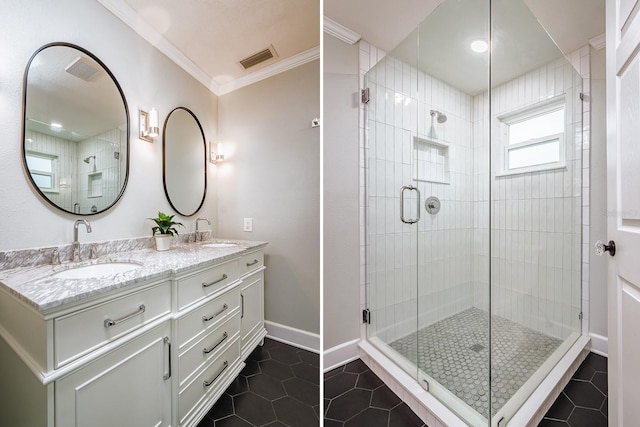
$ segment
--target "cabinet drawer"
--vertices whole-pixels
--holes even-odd
[[[55,368],[58,368],[105,344],[166,314],[171,312],[171,302],[170,281],[94,306],[54,319],[54,348]]]
[[[180,352],[188,342],[212,329],[228,318],[235,312],[239,311],[239,288],[237,287],[219,296],[205,304],[178,318],[177,322],[178,344]]]
[[[239,361],[239,343],[237,337],[222,354],[218,357],[199,375],[179,393],[179,415],[180,425],[184,425],[185,420],[189,414],[205,397],[216,393],[216,391],[223,392],[220,388],[228,382],[230,373],[234,371],[236,366]]]
[[[260,268],[264,265],[264,254],[263,250],[259,250],[242,256],[240,260],[240,275],[243,276],[252,272]]]
[[[209,362],[228,346],[229,343],[236,339],[240,328],[240,313],[236,310],[233,315],[213,329],[200,339],[192,343],[179,357],[178,367],[179,373],[178,377],[180,386],[198,369],[205,364]]]
[[[237,280],[239,276],[238,269],[238,259],[226,262],[190,276],[184,277],[177,279],[178,291],[178,308],[179,310],[218,291],[227,285]]]

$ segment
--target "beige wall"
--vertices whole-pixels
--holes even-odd
[[[225,161],[218,169],[219,201],[218,220],[220,237],[270,241],[266,250],[265,295],[265,314],[266,320],[316,334],[320,333],[320,180],[320,128],[311,128],[311,120],[320,115],[319,61],[312,62],[220,97],[219,102],[219,140],[225,144]],[[253,232],[243,232],[243,218],[253,218]]]
[[[324,262],[323,267],[324,349],[329,349],[351,340],[359,338],[359,308],[360,302],[359,244],[360,234],[358,193],[359,189],[358,166],[358,45],[348,45],[329,35],[324,34],[324,88],[323,93],[324,99],[323,122],[324,130],[323,153],[324,161],[323,190]]]
[[[40,200],[36,192],[29,184],[22,167],[21,142],[22,116],[22,81],[26,65],[33,52],[45,44],[57,41],[70,42],[91,51],[107,65],[121,86],[129,106],[130,122],[130,173],[126,191],[115,207],[105,213],[89,217],[93,230],[91,234],[82,236],[82,242],[119,239],[151,235],[151,223],[146,218],[154,215],[159,210],[170,212],[171,208],[165,196],[162,181],[162,134],[152,144],[138,139],[138,108],[149,109],[156,106],[163,121],[171,110],[178,106],[188,107],[200,118],[207,139],[216,139],[217,97],[95,1],[75,0],[61,0],[53,2],[37,1],[3,0],[0,16],[0,55],[2,59],[0,69],[0,172],[0,205],[5,225],[0,228],[0,250],[6,250],[68,244],[72,242],[73,222],[77,217],[60,211]],[[217,212],[217,190],[216,166],[209,165],[208,195],[199,216],[215,217]],[[188,230],[193,230],[195,218],[180,218]]]

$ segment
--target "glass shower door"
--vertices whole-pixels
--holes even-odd
[[[415,37],[411,38],[414,47],[408,49],[408,56],[400,58],[395,51],[387,54],[365,74],[365,87],[368,91],[368,101],[365,106],[365,117],[366,233],[367,306],[370,313],[367,334],[369,341],[413,377],[417,379],[417,342],[403,339],[415,335],[417,323],[417,234],[421,210],[419,190],[413,179],[415,172],[412,160],[412,142],[417,132],[417,83]],[[393,345],[399,342],[403,345]]]

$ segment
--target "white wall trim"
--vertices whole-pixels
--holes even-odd
[[[229,93],[240,88],[275,75],[304,64],[320,57],[320,47],[315,47],[238,78],[222,85],[217,83],[205,72],[179,50],[161,34],[139,16],[136,11],[123,0],[98,0],[98,2],[144,39],[202,84],[217,96]]]
[[[592,333],[590,334],[592,347],[591,351],[601,356],[608,357],[608,337]]]
[[[359,338],[338,345],[323,351],[323,371],[326,372],[359,358],[358,349]]]
[[[263,68],[219,86],[216,95],[223,95],[238,89],[268,78],[320,58],[320,47],[317,46]]]
[[[273,322],[265,321],[265,326],[267,330],[267,337],[290,345],[316,353],[320,353],[320,338],[319,334],[316,334]]]
[[[353,45],[361,39],[361,35],[355,32],[331,19],[326,16],[323,16],[323,30],[327,33],[349,44],[349,45]]]
[[[589,40],[589,44],[596,50],[600,50],[604,48],[606,44],[606,38],[604,32],[603,34],[596,36]]]

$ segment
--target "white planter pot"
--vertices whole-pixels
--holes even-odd
[[[156,235],[155,237],[154,235],[156,242],[156,249],[159,251],[165,251],[170,249],[172,241],[172,236],[170,235]]]

